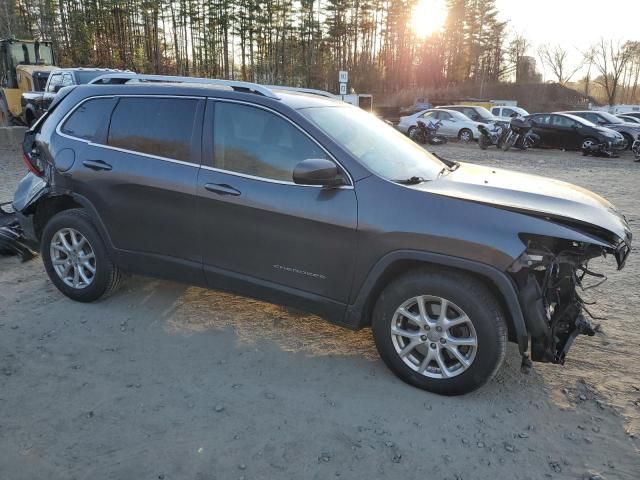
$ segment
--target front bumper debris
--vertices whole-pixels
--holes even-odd
[[[10,210],[7,206],[9,204],[0,204],[0,256],[17,256],[21,257],[22,261],[27,261],[35,257],[37,254],[29,245],[18,222],[16,213]]]
[[[588,264],[591,259],[613,253],[619,270],[623,268],[630,252],[630,238],[621,241],[615,246],[605,247],[576,242],[571,242],[549,238],[539,237],[528,239],[526,252],[511,266],[511,274],[517,284],[520,302],[530,339],[530,352],[532,361],[563,364],[572,345],[578,335],[594,336],[599,330],[599,325],[591,323],[598,319],[590,313],[586,303],[577,291],[592,288],[606,282],[606,277],[589,269]],[[523,372],[529,369],[528,357],[523,363]],[[584,280],[590,277],[595,281],[585,285]]]

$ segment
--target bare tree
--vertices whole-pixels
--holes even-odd
[[[595,61],[596,49],[592,46],[583,52],[583,61],[586,66],[586,73],[584,79],[585,84],[584,88],[584,92],[585,96],[590,96],[590,89],[592,70]]]
[[[582,67],[581,63],[573,67],[569,65],[569,51],[560,45],[550,46],[544,45],[538,48],[538,55],[543,65],[547,66],[551,71],[557,82],[562,85],[566,84],[577,72]]]
[[[601,75],[596,81],[605,89],[609,105],[614,105],[623,72],[627,63],[631,57],[631,50],[627,44],[617,41],[601,39],[600,43],[595,48],[594,64]]]

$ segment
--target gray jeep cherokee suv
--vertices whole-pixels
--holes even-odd
[[[39,247],[49,278],[63,294],[77,301],[91,302],[115,290],[124,270],[237,293],[302,309],[354,330],[371,326],[377,348],[389,368],[403,380],[422,389],[449,395],[470,392],[494,376],[504,358],[507,341],[517,342],[526,367],[532,361],[562,363],[576,335],[594,333],[577,292],[590,260],[610,252],[621,269],[630,250],[631,234],[625,218],[606,200],[581,188],[554,180],[474,165],[447,161],[432,155],[368,113],[331,99],[245,83],[220,81],[213,85],[146,83],[75,87],[62,91],[50,110],[25,136],[25,160],[31,171],[20,183],[13,204],[25,234]]]

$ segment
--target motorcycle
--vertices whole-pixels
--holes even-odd
[[[504,128],[498,124],[494,124],[490,129],[488,125],[483,124],[479,124],[477,128],[480,133],[478,141],[479,146],[482,150],[486,150],[490,146],[495,145],[500,149],[503,138]]]
[[[540,142],[540,137],[536,134],[532,132],[533,124],[528,120],[521,117],[513,117],[511,120],[504,136],[504,140],[502,143],[501,148],[506,151],[513,147],[523,150],[536,146]]]
[[[640,162],[640,139],[636,140],[635,140],[633,144],[631,149],[634,155],[634,159],[636,162]]]
[[[426,124],[421,120],[417,120],[417,128],[413,129],[410,135],[411,139],[420,144],[424,144],[428,143],[431,145],[439,145],[447,143],[446,137],[436,134],[442,123],[440,120],[434,123],[430,121]]]

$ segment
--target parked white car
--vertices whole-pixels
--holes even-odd
[[[530,114],[525,109],[515,106],[498,106],[491,108],[491,113],[496,117],[500,119],[498,120],[509,122],[513,113],[517,113],[520,116],[527,116]]]
[[[436,109],[430,109],[407,116],[401,117],[397,127],[398,130],[410,136],[412,129],[417,128],[417,121],[421,120],[427,123],[431,121],[435,124],[439,119],[442,123],[438,131],[439,134],[448,137],[456,137],[462,141],[471,141],[479,138],[478,126],[481,123],[473,121],[463,114],[454,110]]]

